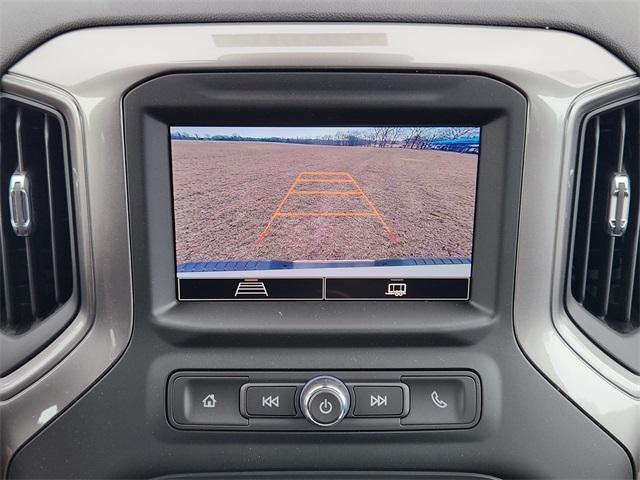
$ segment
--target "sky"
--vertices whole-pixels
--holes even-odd
[[[266,138],[270,137],[293,138],[318,138],[327,135],[335,135],[336,133],[357,130],[369,130],[372,126],[360,127],[255,127],[241,126],[231,127],[227,126],[213,127],[174,126],[170,128],[172,133],[180,132],[192,135],[204,136],[209,135],[213,136],[217,135],[230,136],[234,134],[245,137]]]
[[[359,129],[356,127],[249,127],[245,126],[239,127],[178,127],[171,127],[171,132],[182,132],[190,134],[207,135],[231,135],[236,134],[247,137],[255,137],[259,138],[272,137],[279,137],[294,138],[298,137],[307,138],[317,138],[326,135],[333,135],[339,132],[354,130]]]

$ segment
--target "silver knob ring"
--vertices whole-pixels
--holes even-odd
[[[337,424],[347,415],[350,407],[350,394],[348,389],[342,381],[334,377],[328,376],[320,376],[312,379],[306,383],[302,390],[300,397],[300,406],[303,414],[309,421],[318,426],[327,427]],[[316,419],[310,411],[310,405],[314,398],[321,393],[331,394],[337,399],[340,409],[338,417],[332,423],[324,423]]]

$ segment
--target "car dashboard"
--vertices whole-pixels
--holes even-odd
[[[285,16],[245,22],[231,16],[221,24],[210,21],[88,26],[48,38],[9,66],[2,76],[1,194],[3,315],[0,327],[1,478],[401,478],[450,479],[515,478],[637,479],[640,456],[640,362],[639,295],[640,82],[636,66],[586,36],[558,29],[523,26],[387,21],[306,21]]]

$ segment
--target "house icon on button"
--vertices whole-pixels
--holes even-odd
[[[217,401],[214,394],[208,394],[202,401],[203,407],[206,408],[215,408]]]

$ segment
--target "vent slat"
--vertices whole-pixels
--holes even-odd
[[[622,172],[624,164],[625,145],[626,133],[626,113],[625,109],[620,109],[619,128],[618,151],[617,172]]]
[[[37,273],[38,269],[36,257],[32,246],[33,242],[28,238],[26,240],[26,250],[27,272],[29,291],[29,302],[31,313],[36,319],[39,317],[39,308],[37,286]]]
[[[1,213],[0,216],[0,222],[3,222],[0,226],[0,250],[2,265],[1,273],[2,275],[3,299],[4,315],[3,322],[8,328],[15,323],[14,312],[14,287],[11,276],[11,257],[9,251],[8,241],[6,237],[4,225],[7,225]],[[2,213],[4,213],[6,206],[3,201],[2,209]],[[0,164],[4,159],[4,154],[0,159]]]
[[[51,119],[48,115],[45,117],[44,130],[45,153],[46,163],[46,171],[48,198],[48,210],[50,226],[51,258],[53,269],[53,285],[55,298],[58,305],[62,304],[64,300],[60,285],[60,264],[58,260],[57,247],[58,243],[57,239],[56,224],[56,218],[57,202],[54,193],[54,173],[52,164],[54,155],[52,151],[53,146],[52,144],[53,140],[51,134]]]
[[[625,244],[623,272],[622,277],[622,287],[621,318],[624,330],[631,330],[633,326],[634,313],[637,321],[640,314],[637,310],[638,300],[640,296],[640,284],[638,280],[640,237],[640,182],[640,141],[636,142],[627,141],[625,143],[628,147],[622,159],[622,169],[628,173],[631,185],[636,185],[631,194],[636,200],[631,202],[631,208],[629,214],[629,225],[624,239]],[[640,137],[640,103],[634,114],[629,116],[629,129],[632,133],[635,129]]]
[[[634,294],[632,300],[631,313],[630,320],[633,329],[633,321],[639,322],[640,316],[640,254],[637,255],[636,266],[635,282]]]
[[[602,264],[600,268],[598,291],[595,308],[596,308],[596,315],[603,317],[606,317],[609,309],[609,305],[611,290],[611,281],[613,270],[615,239],[612,237],[608,239],[605,249],[605,253],[602,259]]]
[[[575,209],[575,229],[573,238],[570,281],[572,295],[579,304],[610,327],[621,333],[628,333],[640,327],[638,307],[640,292],[640,260],[638,251],[640,240],[640,102],[634,101],[594,114],[583,127],[582,145],[579,154],[578,164]]]
[[[37,122],[34,112],[27,113],[24,108],[19,108],[15,128],[17,141],[18,163],[19,172],[25,172],[31,167],[31,163],[35,163],[33,156],[33,147],[39,139],[33,137],[33,121]],[[36,251],[37,247],[32,236],[27,236],[25,239],[25,246],[28,284],[29,290],[29,301],[31,313],[36,319],[40,317],[41,307],[38,290],[38,276],[40,273],[38,258]],[[38,179],[32,179],[36,189]],[[29,123],[29,127],[26,127],[25,123]]]
[[[23,108],[19,107],[17,110],[15,121],[16,150],[17,158],[17,163],[16,170],[23,171],[24,169],[24,159],[22,137],[22,130]]]
[[[632,239],[629,243],[626,257],[628,260],[624,273],[623,286],[623,295],[624,301],[622,309],[622,319],[627,328],[631,327],[633,302],[635,293],[636,299],[640,295],[636,291],[640,286],[636,279],[638,275],[638,251],[640,247],[640,208],[636,208],[635,223],[632,233]],[[637,178],[640,182],[640,177]]]
[[[612,278],[614,266],[614,259],[616,243],[616,237],[610,236],[606,236],[602,242],[604,249],[604,254],[602,257],[602,264],[600,268],[598,294],[597,302],[595,306],[597,315],[605,318],[609,312],[611,296]],[[614,174],[622,171],[625,148],[626,126],[626,114],[624,109],[620,109],[618,113],[618,120],[615,126],[618,134],[616,141],[616,147],[617,151],[615,157],[617,159],[613,171],[610,171],[606,177],[602,179],[602,184],[608,184],[608,177]],[[601,189],[607,194],[606,185]],[[608,159],[602,159],[602,163],[607,162]],[[593,203],[589,208],[593,212]],[[598,158],[595,163],[601,163]],[[598,209],[606,212],[606,208],[602,209]],[[603,152],[605,156],[609,152]]]
[[[3,187],[0,191],[0,253],[2,257],[2,268],[3,306],[1,327],[10,330],[14,329],[18,319],[19,305],[16,294],[18,282],[16,278],[14,265],[19,263],[20,256],[14,254],[18,250],[16,237],[12,235],[9,218],[9,205],[8,192],[4,187],[9,184],[9,180],[14,171],[18,168],[18,158],[16,140],[13,130],[8,128],[0,130],[0,182]],[[18,114],[18,108],[9,106],[0,110],[0,122],[5,125],[14,122]]]
[[[600,142],[600,118],[596,117],[593,127],[593,134],[589,138],[594,143],[591,145],[592,153],[590,156],[591,168],[585,167],[583,174],[587,174],[585,184],[588,185],[586,203],[588,205],[587,212],[587,217],[580,225],[582,231],[577,241],[581,244],[579,250],[581,254],[577,258],[578,265],[576,274],[578,287],[576,292],[574,293],[579,302],[585,301],[587,282],[589,258],[587,253],[590,247],[593,211],[593,207],[595,195],[597,161]]]

